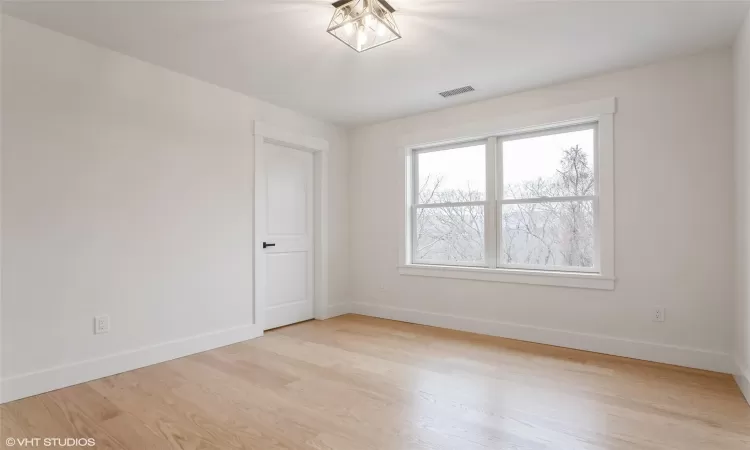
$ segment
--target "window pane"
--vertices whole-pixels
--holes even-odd
[[[548,202],[542,203],[502,205],[502,236],[501,261],[505,264],[512,264],[542,266],[592,267],[594,256],[594,224],[593,201],[575,201],[571,202]]]
[[[428,152],[420,152],[416,154],[418,159],[419,204],[450,203],[476,201],[485,201],[486,195],[485,144],[466,147]]]
[[[594,160],[594,144],[595,134],[593,129],[563,132],[550,135],[503,141],[503,175],[504,191],[503,198],[509,199],[595,195]]]
[[[417,240],[414,254],[417,261],[452,265],[471,264],[475,265],[484,261],[484,205],[478,206],[465,206],[418,208],[416,216]]]

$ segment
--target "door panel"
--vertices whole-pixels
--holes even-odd
[[[267,296],[266,307],[270,308],[307,301],[307,291],[306,287],[307,275],[307,255],[303,252],[289,252],[287,253],[279,253],[269,254],[266,256],[267,270],[267,279],[272,280],[278,280],[289,279],[303,282],[295,282],[275,283],[268,286],[267,291]]]
[[[264,330],[314,318],[313,298],[313,154],[265,142],[258,149],[256,190],[256,213],[264,215],[265,219],[256,221],[257,257],[257,299],[262,307]],[[274,245],[263,248],[263,242]]]
[[[307,211],[306,182],[307,161],[302,157],[308,157],[312,159],[311,155],[298,151],[270,145],[271,150],[280,153],[267,159],[267,183],[268,201],[267,230],[277,236],[305,236],[307,229],[306,215]],[[298,154],[286,154],[292,152]]]

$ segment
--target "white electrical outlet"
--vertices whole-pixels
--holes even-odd
[[[110,319],[108,315],[98,315],[100,316],[95,316],[94,321],[94,333],[99,334],[108,333],[110,330]]]
[[[665,320],[665,308],[663,307],[655,307],[653,311],[653,321],[658,322],[664,322]]]

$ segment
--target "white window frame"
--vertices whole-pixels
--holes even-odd
[[[459,206],[485,206],[485,231],[487,228],[487,206],[489,202],[487,198],[483,201],[419,204],[418,199],[419,193],[416,188],[412,185],[411,194],[412,195],[410,212],[411,216],[409,224],[414,224],[420,209]],[[411,183],[418,183],[419,177],[418,155],[426,153],[452,149],[457,149],[480,145],[488,145],[487,139],[483,139],[442,146],[434,146],[426,148],[412,149],[412,174]],[[485,267],[489,262],[491,256],[488,252],[488,246],[485,242],[485,261],[478,262],[474,261],[466,261],[458,262],[455,266],[462,267]],[[428,260],[421,260],[416,257],[416,245],[411,245],[411,261],[417,265],[434,265],[434,263]],[[412,235],[412,242],[415,243],[417,239],[417,228],[412,226],[410,231]],[[489,180],[486,186],[486,196],[490,197]]]
[[[616,98],[611,98],[514,116],[508,116],[492,120],[425,131],[408,136],[402,146],[405,171],[405,199],[401,224],[402,236],[399,254],[399,273],[403,275],[424,276],[598,289],[614,290],[614,115],[616,111]],[[502,195],[502,151],[500,146],[503,139],[514,139],[563,132],[569,129],[594,126],[596,142],[594,160],[597,189],[594,196],[576,197],[567,200],[592,200],[594,205],[595,235],[595,259],[593,268],[548,267],[511,265],[499,265],[496,253],[501,246],[502,232],[495,225],[499,223],[501,204],[526,203],[551,199],[503,200]],[[415,222],[417,193],[415,187],[418,174],[416,153],[477,144],[480,140],[486,143],[487,189],[485,202],[466,202],[485,206],[485,260],[480,267],[439,265],[414,259],[412,243],[416,241],[416,229],[411,225]],[[557,197],[554,201],[565,200]]]

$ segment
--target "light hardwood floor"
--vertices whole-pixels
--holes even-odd
[[[90,437],[96,439],[96,448],[161,449],[429,449],[640,449],[717,450],[750,449],[750,410],[730,376],[528,343],[352,315],[319,322],[308,322],[268,332],[261,338],[9,403],[0,407],[3,445],[7,437]]]

